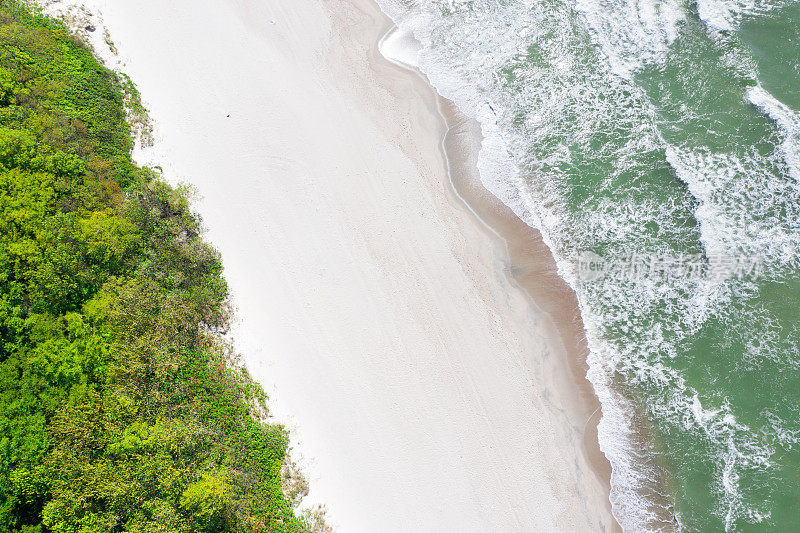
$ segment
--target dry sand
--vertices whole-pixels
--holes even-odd
[[[539,237],[476,184],[474,126],[446,108],[422,78],[381,58],[376,43],[392,25],[368,0],[85,0],[92,13],[101,12],[119,51],[119,63],[137,84],[156,124],[156,147],[136,153],[140,162],[161,164],[168,180],[193,183],[202,198],[197,205],[211,240],[220,251],[239,318],[235,336],[249,368],[270,394],[273,413],[291,429],[295,451],[311,480],[312,501],[327,503],[330,522],[341,532],[434,532],[597,531],[618,529],[610,513],[606,466],[597,450],[592,413],[597,405],[584,375],[580,325],[571,296],[555,274]],[[445,148],[451,157],[454,190],[448,174]],[[441,109],[453,127],[448,133]]]

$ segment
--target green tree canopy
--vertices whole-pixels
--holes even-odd
[[[131,86],[101,65],[87,48],[61,25],[14,0],[0,0],[0,532],[148,532],[307,531],[306,521],[296,516],[283,488],[289,438],[282,427],[265,423],[265,394],[238,363],[230,347],[215,333],[227,329],[227,290],[218,253],[200,238],[200,222],[192,213],[185,192],[171,188],[152,171],[136,167],[131,158],[131,130],[126,120],[123,91]]]

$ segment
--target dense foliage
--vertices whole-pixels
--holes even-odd
[[[284,492],[288,440],[284,428],[264,423],[264,394],[239,365],[217,333],[226,328],[226,287],[217,253],[199,238],[200,227],[183,192],[169,187],[150,170],[138,168],[130,159],[131,133],[125,118],[123,83],[59,23],[37,14],[16,1],[0,0],[0,531],[59,532],[303,531],[307,527]]]

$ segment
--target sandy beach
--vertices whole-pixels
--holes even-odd
[[[340,532],[616,531],[608,499],[608,466],[596,444],[597,401],[585,376],[583,332],[573,296],[559,279],[540,237],[480,186],[474,165],[479,141],[473,124],[440,99],[421,77],[381,57],[377,44],[393,25],[369,0],[220,0],[214,1],[88,0],[84,3],[107,29],[119,53],[118,63],[137,85],[155,123],[155,147],[136,152],[140,163],[160,165],[169,182],[189,182],[199,193],[197,205],[211,241],[221,253],[238,318],[234,337],[249,369],[268,391],[272,413],[291,430],[294,454],[312,483],[308,502],[326,504],[330,523]]]

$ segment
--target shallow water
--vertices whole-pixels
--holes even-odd
[[[440,93],[481,122],[486,139],[480,163],[483,182],[527,222],[540,229],[558,261],[560,272],[577,292],[591,348],[589,377],[604,407],[599,429],[600,446],[613,465],[612,500],[615,515],[626,530],[745,531],[800,531],[800,284],[797,273],[800,239],[800,2],[771,0],[416,0],[379,0],[385,11],[420,42],[419,65]]]

